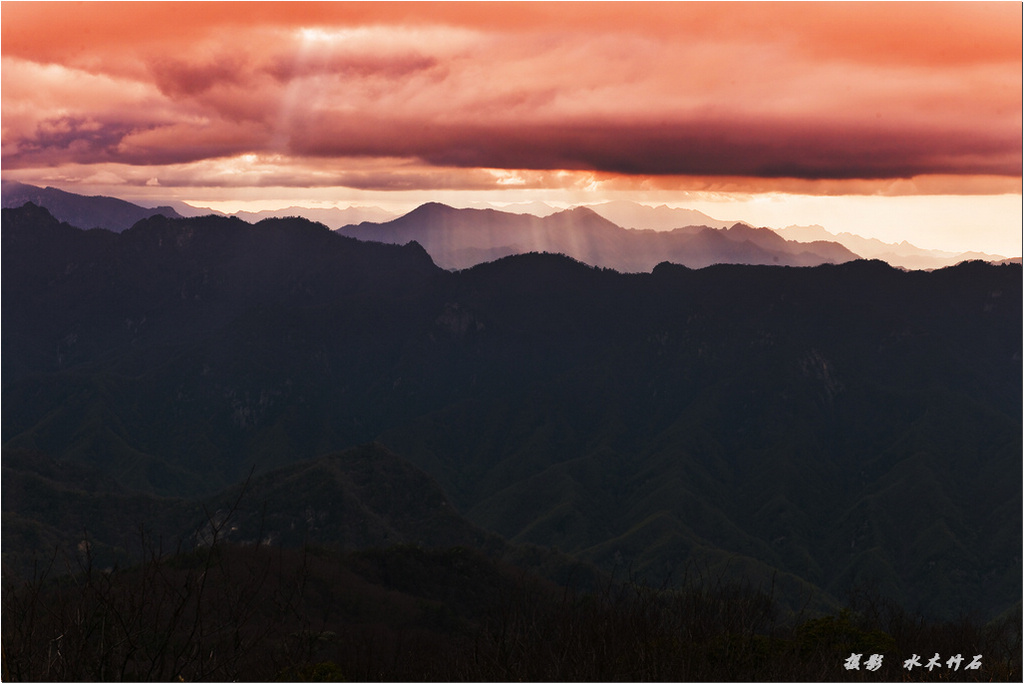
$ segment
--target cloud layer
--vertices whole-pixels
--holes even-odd
[[[844,183],[855,192],[891,192],[896,178],[947,177],[976,192],[1003,192],[1018,185],[1021,172],[1021,5],[1014,3],[524,3],[254,3],[109,3],[3,3],[3,166],[6,171],[82,174],[84,167],[137,183],[287,185],[333,184],[374,189],[499,186],[505,184],[580,183],[595,177],[623,185],[670,184],[702,188],[726,178],[752,189]]]

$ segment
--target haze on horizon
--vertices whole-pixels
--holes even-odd
[[[2,3],[2,178],[149,203],[173,199],[229,211],[304,205],[373,205],[400,212],[430,200],[458,206],[539,201],[562,207],[620,199],[696,209],[715,217],[772,226],[819,223],[828,229],[930,248],[1022,255],[1021,4],[1004,2],[846,3],[190,3],[187,13],[176,3]]]

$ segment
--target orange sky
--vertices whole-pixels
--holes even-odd
[[[562,204],[623,198],[674,203],[735,200],[754,208],[757,198],[791,199],[793,222],[830,223],[829,204],[807,198],[835,198],[846,231],[858,219],[853,198],[888,198],[895,213],[911,197],[961,198],[955,225],[904,226],[911,216],[894,216],[893,223],[932,238],[936,247],[960,239],[965,247],[1021,251],[1022,86],[1020,3],[453,3],[2,3],[2,171],[7,179],[137,199],[165,197],[223,203],[251,201],[411,204],[429,197],[450,201],[542,199]],[[759,220],[724,208],[722,216]]]

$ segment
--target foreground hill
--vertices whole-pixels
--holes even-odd
[[[85,549],[96,568],[129,567],[157,545],[166,552],[220,543],[244,546],[262,545],[297,549],[309,544],[349,551],[397,546],[436,549],[473,548],[496,560],[512,562],[562,581],[572,576],[576,587],[592,587],[601,575],[591,566],[553,551],[509,546],[503,539],[470,523],[459,514],[435,481],[410,463],[378,444],[366,444],[255,475],[210,496],[195,498],[155,497],[126,490],[96,468],[78,463],[57,462],[37,452],[6,450],[3,462],[3,564],[7,583],[14,576],[28,577],[58,549],[71,550],[83,561]]]
[[[629,570],[658,583],[689,571],[775,587],[790,610],[866,584],[912,608],[944,616],[967,610],[996,616],[1019,601],[1021,541],[1021,267],[970,263],[934,272],[900,272],[878,261],[800,268],[721,266],[697,270],[666,263],[645,274],[621,274],[552,254],[524,254],[451,274],[434,265],[422,247],[358,242],[303,220],[147,219],[121,234],[75,230],[34,206],[2,213],[3,447],[28,469],[36,457],[85,473],[128,496],[203,500],[257,472],[294,466],[292,481],[311,487],[336,471],[322,464],[305,476],[298,463],[375,440],[436,482],[453,508],[475,525],[517,543],[556,548],[609,569]],[[28,530],[41,514],[19,504],[11,510]],[[397,480],[385,471],[374,472],[370,493]]]
[[[809,244],[789,242],[767,229],[754,229],[740,223],[721,231],[701,225],[683,226],[670,231],[627,230],[604,218],[590,208],[580,207],[539,218],[531,215],[515,214],[488,209],[456,209],[439,203],[428,203],[401,217],[385,223],[364,223],[339,228],[337,233],[365,240],[402,245],[415,240],[444,268],[461,269],[505,256],[530,252],[561,253],[588,264],[628,272],[648,272],[659,263],[665,260],[695,268],[721,263],[763,264],[809,266],[854,260],[858,256],[837,243],[817,242]]]

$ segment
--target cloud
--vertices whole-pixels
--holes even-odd
[[[821,179],[858,179],[903,178],[925,174],[971,174],[1018,175],[1021,164],[1021,132],[978,130],[966,126],[959,130],[914,130],[846,122],[726,118],[657,122],[575,121],[553,124],[434,124],[405,120],[367,120],[361,117],[336,115],[310,120],[296,127],[290,141],[290,151],[300,156],[390,155],[420,158],[438,166],[589,170],[630,175],[694,175]]]
[[[316,61],[297,59],[293,56],[283,56],[267,67],[267,72],[280,82],[287,83],[294,79],[315,76],[338,76],[344,78],[365,78],[378,77],[389,80],[399,79],[437,67],[440,63],[437,58],[411,52],[406,54],[398,55],[350,54],[335,55]]]
[[[210,61],[194,63],[179,58],[163,57],[150,61],[150,68],[153,74],[154,82],[161,92],[171,98],[191,96],[205,92],[214,87],[233,86],[238,85],[245,76],[246,66],[244,61],[237,56],[231,55],[222,55]]]
[[[117,157],[116,149],[124,137],[132,132],[133,126],[129,123],[117,121],[109,122],[69,115],[40,120],[31,134],[15,141],[16,151],[5,156],[4,164],[15,169],[23,165],[40,164],[44,165],[57,161],[96,162],[109,161]]]
[[[125,179],[117,174],[107,170],[101,170],[83,179],[82,182],[86,184],[115,185],[125,184]]]
[[[211,2],[190,5],[187,12],[175,3],[81,4],[8,3],[3,7],[2,40],[5,54],[17,54],[41,61],[64,61],[88,48],[92,52],[141,51],[144,47],[188,44],[211,37],[243,44],[248,36],[267,28],[318,29],[325,32],[373,27],[425,28],[443,26],[485,33],[521,35],[567,30],[583,34],[637,35],[686,42],[702,37],[746,43],[784,43],[813,60],[840,58],[861,63],[912,63],[938,67],[967,62],[1020,61],[1022,9],[1018,3],[792,3],[750,3],[725,5],[713,3],[536,3],[532,2],[476,3],[307,3],[265,2],[244,4]]]
[[[91,4],[7,3],[3,4],[3,164],[6,169],[54,168],[77,164],[117,164],[137,167],[171,184],[161,167],[203,164],[208,174],[243,155],[287,160],[241,176],[256,183],[338,182],[361,188],[435,187],[442,182],[480,187],[504,177],[555,183],[558,169],[637,184],[737,182],[778,188],[787,178],[811,188],[868,182],[877,188],[916,188],[893,180],[930,177],[1020,178],[1021,169],[1021,7],[1013,3],[793,3],[649,3],[483,3],[193,4],[186,13],[173,3]],[[531,174],[497,176],[480,168]]]

